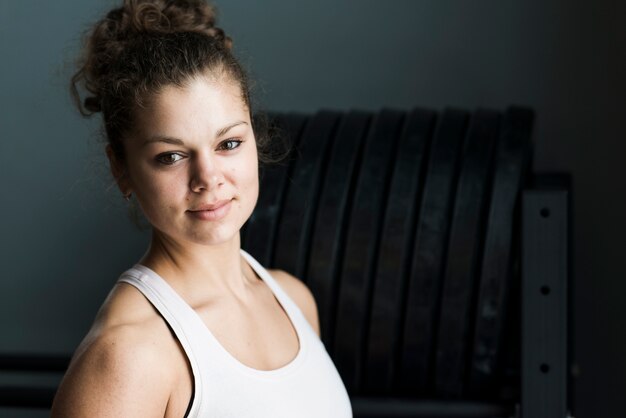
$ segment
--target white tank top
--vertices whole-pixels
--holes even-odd
[[[300,310],[265,269],[249,254],[241,250],[242,255],[270,289],[287,314],[297,333],[300,348],[295,358],[285,366],[272,370],[258,370],[243,364],[230,354],[217,340],[194,310],[181,298],[167,282],[152,270],[142,265],[136,265],[122,274],[118,281],[133,285],[150,301],[173,330],[185,352],[191,366],[194,382],[193,400],[186,416],[193,418],[243,418],[247,417],[264,418],[319,418],[323,417],[342,418],[352,417],[350,401],[344,385],[323,344]]]

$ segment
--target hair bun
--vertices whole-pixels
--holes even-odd
[[[192,32],[200,32],[212,37],[221,42],[229,49],[233,42],[225,35],[223,30],[215,26],[217,14],[215,8],[210,4],[202,0],[126,0],[122,9],[121,23],[120,28],[124,37],[129,38],[134,34],[153,33]]]
[[[87,115],[102,111],[102,89],[110,75],[111,69],[134,41],[146,35],[165,34],[180,32],[192,32],[205,34],[215,40],[217,44],[229,50],[232,48],[232,40],[226,36],[223,30],[215,26],[217,14],[215,7],[204,0],[124,0],[123,5],[110,11],[105,18],[97,23],[87,38],[87,43],[80,70],[72,78],[71,91],[82,114]],[[87,97],[81,103],[77,86],[84,82],[84,88],[93,96]]]

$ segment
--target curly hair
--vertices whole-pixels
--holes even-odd
[[[81,114],[87,117],[101,111],[107,139],[116,158],[121,162],[125,161],[123,136],[132,130],[134,110],[145,106],[154,95],[169,85],[184,87],[193,77],[208,71],[216,75],[227,75],[240,86],[242,99],[250,111],[250,87],[246,73],[232,53],[232,41],[216,24],[216,11],[214,7],[202,0],[124,0],[123,5],[110,11],[87,35],[84,49],[78,70],[71,79],[71,94]],[[264,124],[258,123],[264,119],[254,118],[253,122],[257,143],[260,163],[273,161],[269,147],[269,139]],[[87,93],[81,98],[81,89]]]

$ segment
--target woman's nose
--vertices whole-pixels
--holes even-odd
[[[198,193],[204,191],[212,190],[220,186],[223,182],[223,177],[217,159],[207,153],[198,153],[192,157],[191,171],[190,176],[190,189],[194,192]]]

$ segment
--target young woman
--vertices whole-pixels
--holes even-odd
[[[80,108],[84,113],[102,112],[108,143],[106,150],[114,177],[124,198],[136,200],[153,229],[151,244],[139,263],[122,274],[100,310],[89,333],[78,348],[56,396],[52,411],[52,417],[351,417],[351,408],[345,388],[319,337],[320,333],[314,297],[302,282],[282,271],[267,271],[240,248],[239,230],[254,209],[258,194],[258,161],[264,158],[265,137],[256,136],[251,117],[248,85],[244,72],[230,51],[230,40],[216,27],[213,7],[199,0],[128,0],[100,21],[89,35],[83,65],[73,79],[74,94],[81,85],[88,93]]]

